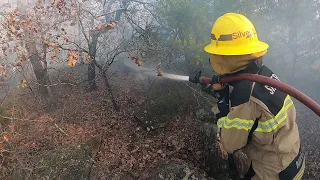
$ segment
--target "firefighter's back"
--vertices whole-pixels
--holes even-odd
[[[252,101],[256,104],[255,108],[256,114],[260,114],[260,118],[258,120],[258,125],[253,133],[251,142],[247,145],[246,150],[249,154],[252,160],[252,166],[256,174],[255,178],[262,179],[279,179],[279,173],[284,175],[286,179],[292,179],[297,174],[299,170],[304,169],[304,163],[297,161],[299,163],[294,163],[297,158],[300,151],[300,140],[298,128],[296,122],[296,109],[290,96],[272,87],[256,83],[252,83],[250,95],[250,101]],[[280,79],[269,69],[263,65],[259,72],[259,74],[278,80]],[[295,164],[297,167],[291,167]],[[285,170],[285,174],[281,171]],[[288,166],[290,167],[288,171]]]

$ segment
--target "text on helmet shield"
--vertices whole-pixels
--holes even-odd
[[[256,32],[252,30],[248,31],[246,31],[240,32],[242,31],[232,33],[232,39],[236,40],[234,39],[244,38],[248,38],[246,39],[253,38],[256,34]]]

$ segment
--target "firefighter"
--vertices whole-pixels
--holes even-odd
[[[226,86],[217,86],[220,77],[227,76],[233,76],[245,73],[257,74],[270,77],[277,80],[280,80],[270,69],[263,64],[262,58],[267,52],[269,45],[259,40],[255,27],[250,20],[243,15],[235,13],[227,13],[217,19],[212,29],[211,36],[211,44],[205,47],[205,51],[210,54],[210,61],[214,71],[219,75],[212,78],[210,89],[223,94],[230,94],[226,87],[232,86],[232,89],[228,103],[218,105],[220,111],[217,124],[218,125],[220,142],[224,150],[230,154],[238,150],[242,150],[250,159],[251,165],[244,179],[263,180],[278,180],[301,179],[304,172],[305,164],[305,157],[301,149],[298,127],[296,121],[296,109],[290,96],[272,87],[246,80],[231,83]]]

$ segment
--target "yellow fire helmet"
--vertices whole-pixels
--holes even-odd
[[[220,55],[247,55],[256,53],[264,51],[268,49],[269,45],[259,40],[254,26],[250,20],[243,15],[235,13],[227,13],[217,19],[212,29],[211,36],[211,44],[205,47],[205,51],[211,54]]]

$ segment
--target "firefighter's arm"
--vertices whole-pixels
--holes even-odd
[[[254,124],[254,123],[257,118],[257,116],[255,112],[255,104],[253,101],[249,101],[249,102],[241,104],[237,106],[231,108],[229,113],[225,116],[219,118],[218,123],[218,128],[220,131],[220,140],[223,147],[226,152],[231,153],[244,147],[247,143],[250,130]]]

